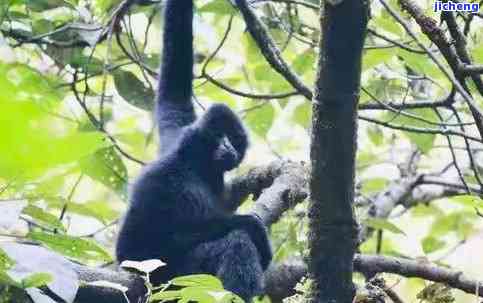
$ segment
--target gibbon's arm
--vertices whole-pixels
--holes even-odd
[[[193,0],[167,0],[165,8],[164,16],[163,46],[159,80],[156,103],[156,122],[158,127],[161,144],[160,152],[162,154],[167,151],[169,146],[181,136],[182,128],[193,123],[196,118],[192,101],[193,63],[193,31],[192,27],[193,11]]]
[[[167,0],[164,13],[165,19],[163,37],[163,45],[161,70],[158,91],[158,96],[160,103],[177,103],[181,105],[191,104],[193,73],[193,31],[192,27],[193,13],[193,0]]]
[[[184,131],[185,127],[192,124],[196,119],[192,100],[193,90],[192,86],[193,80],[193,10],[193,0],[167,0],[165,11],[165,20],[163,38],[162,62],[156,102],[156,117],[161,144],[161,153],[168,151],[168,143],[177,141]],[[216,150],[210,160],[215,161],[214,165],[225,171],[231,170],[239,165],[243,158],[247,147],[247,134],[237,117],[230,112],[235,123],[227,123],[226,126],[235,126],[226,129],[226,134],[230,143],[219,144],[219,139],[215,133]],[[204,115],[206,122],[211,116],[217,121],[216,115],[211,115],[211,110]],[[216,112],[216,107],[212,112]],[[210,121],[208,124],[214,125]]]
[[[247,232],[258,251],[260,256],[260,261],[263,269],[266,269],[272,260],[272,250],[266,228],[259,218],[253,215],[233,215],[235,216],[209,219],[198,222],[186,222],[178,225],[174,235],[174,240],[181,248],[189,250],[201,243],[216,240],[223,237],[234,230],[241,230]]]

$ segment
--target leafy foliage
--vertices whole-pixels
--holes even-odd
[[[182,302],[190,300],[194,300],[198,302],[210,303],[215,302],[244,302],[239,297],[224,290],[220,281],[216,278],[209,275],[191,275],[173,279],[169,284],[175,287],[180,287],[180,290],[164,290],[156,293],[150,298],[151,302],[155,302],[169,300],[179,300]]]
[[[113,260],[110,255],[105,249],[98,245],[92,240],[57,234],[51,234],[40,232],[30,232],[27,237],[43,244],[53,250],[62,253],[67,256],[81,261],[96,260],[104,261],[108,262]]]

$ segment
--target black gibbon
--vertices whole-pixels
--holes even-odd
[[[227,106],[220,104],[212,105],[200,118],[196,118],[192,101],[193,63],[193,0],[166,0],[163,39],[163,52],[155,115],[161,143],[159,158],[146,166],[132,188],[129,207],[121,227],[116,247],[117,261],[132,260],[160,259],[168,264],[152,275],[153,283],[162,283],[176,276],[197,273],[208,273],[218,276],[226,288],[249,302],[253,296],[261,294],[263,286],[263,273],[271,261],[272,253],[266,228],[259,218],[253,215],[236,215],[224,211],[224,173],[238,166],[244,157],[248,144],[247,134],[240,120]]]

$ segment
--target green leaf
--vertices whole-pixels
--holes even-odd
[[[104,67],[104,63],[96,57],[84,55],[81,49],[74,49],[73,53],[67,58],[69,63],[72,67],[80,70],[81,72],[93,74],[100,73],[102,72]]]
[[[58,209],[62,209],[66,203],[68,204],[67,211],[69,213],[73,213],[84,216],[94,218],[98,220],[104,224],[108,224],[119,217],[119,211],[111,208],[109,203],[104,201],[90,201],[82,203],[78,203],[71,201],[67,201],[64,199],[58,199],[45,199],[49,207]]]
[[[472,55],[475,61],[475,64],[483,64],[483,40],[478,43],[472,48]]]
[[[204,97],[211,101],[216,102],[221,102],[233,108],[236,108],[237,101],[233,96],[226,91],[218,87],[211,83],[206,83],[195,88],[196,94]],[[225,79],[217,79],[222,82],[225,83]]]
[[[223,286],[219,279],[211,275],[203,274],[194,274],[196,275],[191,275],[180,277],[175,278],[170,282],[176,286],[186,287],[190,286],[205,287],[215,290],[217,289],[222,290]]]
[[[399,114],[393,113],[387,113],[385,120],[395,124],[401,125],[409,127],[422,128],[433,128],[436,126],[417,119]],[[408,137],[419,149],[422,153],[428,153],[433,147],[436,135],[432,134],[426,134],[410,132],[404,132],[404,135]],[[407,110],[406,112],[424,119],[428,121],[435,122],[439,121],[437,116],[435,112],[431,109],[418,109],[414,110]]]
[[[296,123],[301,125],[305,128],[309,127],[311,123],[312,113],[312,107],[310,102],[304,102],[295,108],[292,118],[292,120]]]
[[[364,224],[374,229],[381,230],[386,230],[396,234],[401,234],[406,235],[405,233],[394,224],[388,221],[388,220],[377,218],[369,218],[365,220],[364,219]]]
[[[21,288],[21,284],[14,280],[6,271],[0,270],[0,285],[15,286],[13,287]],[[1,295],[0,297],[1,299]]]
[[[26,236],[30,239],[40,242],[51,249],[72,258],[83,261],[100,261],[109,262],[113,259],[107,251],[92,240],[79,238],[66,235],[54,234],[50,234],[42,232],[38,232],[32,231]]]
[[[178,277],[170,281],[170,284],[182,288],[179,290],[168,290],[159,292],[153,295],[150,299],[150,301],[157,301],[176,300],[179,302],[201,302],[205,303],[224,302],[231,302],[242,303],[241,299],[235,295],[223,289],[223,286],[220,280],[214,276],[202,274]]]
[[[0,87],[3,93],[0,100],[13,102],[26,101],[35,102],[38,106],[42,105],[42,109],[46,110],[59,103],[65,92],[57,87],[61,83],[60,79],[50,77],[47,75],[43,75],[34,69],[26,65],[20,64],[5,64],[0,61]],[[19,89],[23,93],[19,95]]]
[[[266,62],[258,46],[249,33],[243,33],[242,39],[245,55],[245,67],[249,78],[254,77],[255,81],[250,84],[257,90],[268,93],[273,92],[278,92],[291,91],[293,89],[281,75],[273,70]]]
[[[28,205],[27,207],[23,209],[22,213],[29,216],[33,219],[38,223],[39,223],[44,227],[45,227],[65,232],[66,230],[61,221],[55,216],[34,205]]]
[[[373,23],[373,28],[380,29],[393,34],[399,37],[400,37],[404,36],[405,32],[405,31],[398,22],[394,22],[393,18],[389,16],[386,14],[381,14],[380,16],[371,19],[371,23]],[[396,41],[399,38],[395,38]]]
[[[73,7],[67,2],[69,1],[61,0],[27,0],[26,3],[29,8],[35,11],[39,12],[60,7]]]
[[[268,102],[258,108],[254,108],[247,111],[246,118],[246,122],[249,127],[258,135],[263,138],[264,138],[271,127],[275,117],[275,111],[271,103]]]
[[[23,279],[22,279],[21,283],[23,288],[39,287],[47,284],[53,281],[53,278],[51,274],[47,273],[35,273]]]
[[[94,153],[80,160],[80,166],[83,173],[107,186],[123,197],[126,197],[127,185],[127,170],[121,158],[113,147],[109,147],[100,149]]]
[[[482,207],[483,205],[483,200],[480,198],[476,196],[472,195],[460,195],[462,196],[457,196],[451,197],[450,201],[452,201],[470,208],[472,209]]]
[[[5,271],[9,269],[15,264],[14,260],[13,260],[8,256],[4,250],[0,248],[0,271]]]
[[[188,302],[211,303],[215,303],[215,301],[213,297],[208,293],[207,289],[206,289],[199,287],[186,287],[182,289],[181,290],[181,302]]]
[[[411,215],[417,218],[425,218],[444,215],[444,212],[434,204],[424,204],[420,203],[410,208],[411,214]]]
[[[236,11],[232,4],[228,1],[224,0],[212,0],[207,3],[206,4],[201,6],[198,10],[198,12],[203,13],[213,13],[221,15],[231,15],[235,13]]]
[[[245,58],[247,65],[251,66],[255,66],[259,64],[259,62],[264,62],[264,59],[262,55],[260,50],[250,34],[246,32],[243,36],[243,40],[242,40],[244,48],[246,59]]]
[[[11,0],[9,1],[0,1],[0,8],[4,9],[4,7],[6,7],[18,5],[24,4],[29,0]]]
[[[114,220],[119,217],[119,212],[110,207],[109,203],[104,201],[91,201],[84,203],[75,203],[69,202],[68,213],[74,213],[85,216],[94,218],[98,220],[104,224],[109,224]]]
[[[173,301],[181,299],[182,293],[181,295],[181,290],[164,290],[166,291],[161,291],[154,294],[150,297],[150,302],[161,301],[165,302],[168,301]]]
[[[373,49],[365,51],[363,58],[363,71],[367,70],[385,62],[389,61],[395,54],[393,50],[389,49]]]
[[[362,184],[362,191],[364,194],[368,194],[372,193],[379,192],[384,189],[387,185],[389,181],[385,178],[370,178],[372,179],[365,180]]]
[[[290,249],[289,245],[287,245],[284,243],[280,245],[279,245],[275,252],[274,251],[273,260],[276,261],[281,261],[286,259],[286,257],[289,257],[292,252]]]
[[[15,20],[20,22],[31,19],[29,18],[31,17],[27,14],[23,12],[10,10],[8,13],[8,15],[11,19],[15,19]],[[15,2],[22,3],[23,0],[12,0],[10,3],[12,7],[15,5]],[[2,7],[4,4],[0,2],[0,9],[2,9]]]
[[[35,20],[32,27],[33,33],[34,35],[38,35],[48,33],[53,31],[54,29],[55,31],[55,25],[50,21],[46,19],[37,19],[39,20]]]
[[[121,2],[121,0],[95,0],[95,5],[99,12],[106,13],[110,11],[114,6]]]
[[[441,80],[444,76],[437,66],[431,61],[433,60],[428,60],[427,55],[410,52],[399,48],[394,52],[403,59],[405,64],[406,64],[418,74],[421,75],[427,75],[435,79]]]
[[[357,159],[356,161],[358,165],[358,167],[367,167],[372,165],[378,162],[379,160],[379,156],[371,152],[365,151],[359,151],[357,154]],[[385,180],[383,185],[384,185],[388,182],[386,181]]]
[[[430,236],[442,236],[446,235],[450,233],[455,233],[459,238],[464,239],[468,237],[475,229],[474,222],[477,218],[474,211],[458,211],[450,214],[438,217],[432,224],[430,230]]]
[[[297,56],[293,62],[292,61],[292,66],[296,73],[300,75],[302,75],[306,72],[312,69],[315,69],[315,62],[316,56],[314,50],[315,49],[309,48]]]
[[[135,74],[129,71],[125,71],[120,69],[114,72],[114,82],[117,90],[124,100],[134,106],[149,111],[153,109],[155,92],[149,88],[141,81],[137,78]]]
[[[379,126],[375,125],[370,125],[367,129],[368,134],[369,138],[374,145],[378,146],[382,144],[384,139],[382,130]]]
[[[422,241],[422,247],[425,254],[428,254],[443,248],[446,246],[446,242],[442,240],[431,236],[426,236]]]
[[[54,87],[60,83],[54,81],[25,66],[17,64],[8,65],[0,63],[0,104],[2,109],[0,113],[0,133],[2,133],[2,140],[0,140],[0,176],[8,178],[23,179],[35,178],[52,168],[75,161],[93,152],[105,144],[104,135],[99,132],[78,132],[75,124],[54,116],[50,113],[56,112],[63,97],[62,90]]]
[[[274,92],[289,91],[294,90],[283,77],[278,73],[273,70],[270,66],[265,63],[260,63],[254,66],[251,70],[253,73],[255,81],[254,83],[254,87],[265,92],[269,88],[268,93]]]

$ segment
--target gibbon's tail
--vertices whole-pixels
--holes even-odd
[[[160,75],[156,106],[157,120],[161,144],[161,153],[165,152],[168,148],[180,135],[181,128],[192,123],[196,118],[192,101],[193,64],[193,0],[167,0],[165,5],[162,58],[160,71]]]

